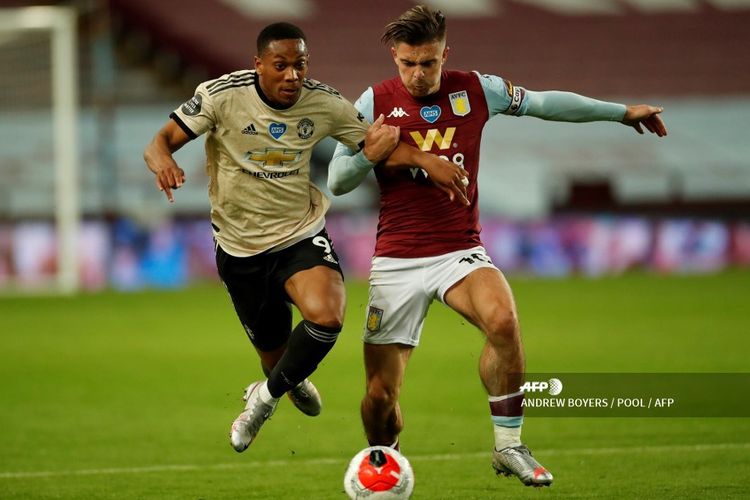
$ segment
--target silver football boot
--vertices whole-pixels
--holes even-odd
[[[322,399],[316,387],[307,379],[306,379],[286,393],[292,402],[300,411],[309,416],[316,416],[320,414],[322,407]]]
[[[552,474],[548,471],[532,457],[530,450],[524,444],[516,447],[508,447],[501,450],[494,450],[493,455],[492,465],[496,473],[508,476],[514,475],[520,479],[525,485],[538,487],[551,485],[553,478]]]
[[[230,437],[231,446],[238,452],[242,452],[250,445],[257,435],[263,423],[271,417],[275,410],[279,400],[272,404],[265,403],[260,399],[259,392],[260,387],[265,382],[259,381],[251,384],[247,387],[243,398],[246,402],[245,409],[234,421],[231,428]]]

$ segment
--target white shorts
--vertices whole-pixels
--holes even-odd
[[[482,246],[436,256],[420,258],[405,258],[373,257],[370,278],[369,299],[363,339],[365,343],[378,344],[391,344],[398,343],[414,346],[418,345],[425,318],[430,305],[435,298],[444,303],[444,295],[451,287],[474,270],[481,268],[496,268]]]

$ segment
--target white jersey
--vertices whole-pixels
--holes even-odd
[[[313,80],[305,79],[299,100],[289,108],[277,109],[262,95],[255,70],[244,70],[231,73],[199,85],[193,97],[170,115],[192,139],[207,132],[206,144],[208,188],[214,237],[225,251],[233,256],[244,257],[281,247],[323,227],[325,214],[331,202],[310,180],[310,159],[313,146],[329,135],[356,151],[364,139],[368,125],[361,114],[333,88]]]

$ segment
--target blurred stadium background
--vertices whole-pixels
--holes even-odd
[[[551,276],[616,274],[635,268],[665,273],[708,272],[750,264],[750,77],[745,53],[750,43],[750,0],[435,0],[429,3],[446,11],[449,22],[450,68],[498,74],[532,90],[561,89],[628,103],[643,102],[664,105],[668,138],[642,137],[616,124],[575,125],[547,123],[531,118],[499,118],[486,126],[480,184],[484,242],[497,263],[507,272]],[[142,149],[174,108],[191,96],[197,82],[252,64],[256,34],[266,23],[285,18],[299,24],[309,36],[312,77],[331,84],[353,101],[371,83],[396,75],[387,50],[378,41],[383,25],[414,3],[409,1],[345,2],[334,0],[85,0],[66,2],[0,1],[1,8],[44,4],[71,7],[76,11],[79,97],[77,207],[82,223],[77,239],[80,285],[83,289],[173,287],[215,279],[201,138],[176,155],[188,178],[171,206],[155,188],[142,160]],[[42,288],[56,272],[54,138],[50,124],[51,64],[48,32],[3,32],[0,44],[0,291]],[[376,225],[377,188],[372,182],[334,201],[328,224],[349,277],[366,277]],[[314,170],[318,184],[325,187],[326,167],[334,143],[325,141],[316,150]]]

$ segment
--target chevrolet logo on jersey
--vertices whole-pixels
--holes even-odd
[[[424,137],[419,131],[411,131],[410,134],[417,146],[419,148],[423,151],[430,151],[435,143],[436,143],[440,150],[450,149],[456,127],[447,127],[443,136],[438,129],[429,129]]]
[[[301,151],[285,149],[267,148],[263,151],[255,151],[247,152],[244,159],[265,167],[267,166],[274,167],[285,166],[292,162],[298,161],[301,155]]]

